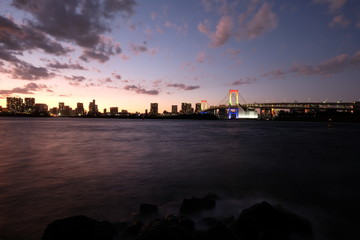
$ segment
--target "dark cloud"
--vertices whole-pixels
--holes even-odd
[[[260,76],[265,77],[270,77],[276,79],[284,78],[286,76],[286,72],[280,69],[275,69],[277,70],[270,71],[265,73]]]
[[[310,65],[294,64],[290,70],[291,72],[303,75],[317,75],[330,76],[334,74],[342,72],[346,70],[353,69],[360,69],[360,51],[355,54],[351,56],[347,54],[343,54],[339,55],[327,60],[322,63],[315,65]]]
[[[255,82],[256,81],[258,80],[255,78],[247,77],[249,78],[240,79],[235,81],[230,84],[233,86],[235,86],[247,84],[251,84]]]
[[[37,84],[32,82],[22,87],[23,88],[19,87],[14,88],[11,90],[0,90],[0,94],[3,95],[20,94],[34,94],[35,91],[38,91],[45,90],[49,92],[52,92],[52,90],[48,89],[48,87],[47,86],[42,84]]]
[[[12,69],[10,70],[13,78],[17,79],[30,80],[48,79],[54,77],[55,75],[47,70],[46,68],[40,67],[36,67],[28,63],[24,62],[20,62],[14,64]]]
[[[34,19],[28,21],[30,25],[58,39],[72,41],[76,43],[77,45],[88,48],[93,48],[99,43],[101,34],[107,31],[110,31],[106,20],[112,18],[117,13],[125,13],[123,14],[129,16],[134,13],[134,8],[136,4],[135,0],[107,0],[103,1],[99,0],[79,0],[75,1],[71,0],[13,0],[13,5],[18,8],[31,13],[34,17]]]
[[[29,26],[24,25],[20,26],[13,22],[13,20],[0,16],[0,47],[3,51],[7,51],[11,55],[15,53],[20,54],[25,51],[36,49],[40,49],[49,54],[58,55],[63,55],[70,51],[69,49],[65,48],[57,42],[52,40],[45,34],[40,31]]]
[[[128,85],[123,88],[126,90],[133,91],[139,94],[156,95],[160,94],[158,90],[147,90],[141,87],[133,85]]]
[[[175,83],[173,84],[167,84],[168,87],[172,87],[177,88],[179,89],[188,91],[189,90],[194,90],[199,88],[201,87],[197,85],[195,86],[188,86],[184,84]]]
[[[110,56],[116,55],[121,53],[121,49],[119,44],[114,43],[109,38],[106,42],[106,40],[102,40],[96,47],[89,49],[91,48],[85,48],[83,54],[80,58],[81,59],[87,62],[90,60],[88,59],[93,59],[103,63],[109,60]]]
[[[64,69],[81,70],[87,70],[87,69],[79,64],[75,64],[61,63],[57,61],[55,61],[46,65],[48,66],[46,67],[57,69]]]
[[[119,80],[123,79],[120,77],[122,76],[116,73],[112,73],[112,76],[117,79]]]
[[[139,55],[141,53],[147,52],[148,50],[147,46],[145,45],[147,44],[140,45],[132,43],[130,43],[130,49],[135,55]]]
[[[334,74],[340,73],[345,71],[350,70],[360,69],[360,51],[352,55],[346,54],[341,54],[325,61],[319,64],[309,65],[298,63],[293,64],[291,68],[286,70],[278,69],[261,74],[262,77],[283,78],[288,74],[292,73],[302,75],[321,75],[327,77],[331,76]]]
[[[86,80],[86,78],[82,76],[74,76],[70,77],[64,77],[68,80],[80,82],[82,82]]]

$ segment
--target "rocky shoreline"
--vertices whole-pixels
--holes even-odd
[[[139,208],[139,212],[135,213],[130,219],[122,222],[114,223],[106,221],[98,221],[85,216],[75,216],[57,220],[49,224],[43,233],[42,240],[78,239],[97,240],[113,240],[117,239],[136,240],[208,240],[217,239],[240,240],[308,240],[313,239],[312,229],[310,222],[306,219],[282,208],[273,206],[266,202],[261,202],[243,210],[238,216],[218,217],[209,217],[201,218],[203,212],[212,211],[216,208],[217,195],[209,194],[203,197],[194,197],[183,200],[178,213],[160,216],[157,206],[152,204],[141,204]]]

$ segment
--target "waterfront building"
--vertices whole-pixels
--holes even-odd
[[[191,106],[191,103],[182,103],[181,108],[181,113],[186,114],[192,114],[194,110],[193,109]]]
[[[86,113],[85,112],[84,108],[83,103],[78,102],[77,104],[76,113],[77,116],[82,116]]]
[[[48,106],[46,104],[38,103],[36,104],[35,105],[35,113],[40,114],[47,114],[48,112]]]
[[[171,113],[173,114],[177,114],[178,112],[178,106],[176,105],[172,105],[172,109],[171,107],[172,110]]]
[[[64,116],[65,105],[64,102],[59,102],[58,113],[59,116]]]
[[[195,113],[200,113],[201,111],[201,103],[196,103],[195,108]]]
[[[23,112],[23,99],[21,98],[11,97],[7,97],[7,105],[8,111],[14,113],[19,112]]]
[[[158,113],[158,103],[151,103],[150,106],[150,114],[153,115],[157,115]]]
[[[25,98],[24,111],[29,114],[30,114],[34,113],[35,109],[35,98]]]
[[[95,103],[95,100],[93,100],[93,101],[89,103],[89,110],[88,115],[97,115],[98,113],[98,107]]]
[[[118,115],[118,107],[110,107],[110,115],[114,116],[117,115]]]
[[[56,107],[54,107],[49,110],[49,111],[52,116],[57,116],[58,114],[58,108]]]

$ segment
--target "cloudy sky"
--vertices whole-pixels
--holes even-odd
[[[150,107],[150,102],[158,102],[160,111],[171,110],[171,105],[186,102],[196,103],[206,99],[212,105],[219,104],[230,89],[238,89],[246,102],[289,101],[339,101],[352,101],[360,99],[360,0],[171,0],[0,0],[0,106],[6,106],[6,97],[35,97],[37,103],[47,103],[50,107],[57,106],[60,101],[75,108],[77,102],[83,102],[86,107],[94,98],[101,109],[116,106],[120,109],[143,112]]]

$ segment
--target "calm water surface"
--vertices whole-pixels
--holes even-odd
[[[156,203],[162,213],[175,212],[183,198],[195,195],[201,196],[209,192],[217,193],[221,198],[216,214],[239,214],[242,209],[263,200],[278,204],[307,218],[313,223],[315,239],[360,239],[359,229],[360,201],[359,151],[360,123],[334,123],[331,128],[325,123],[253,121],[120,120],[116,119],[22,118],[0,118],[0,239],[40,239],[46,225],[56,219],[82,214],[98,219],[119,221],[138,209],[139,203]]]

